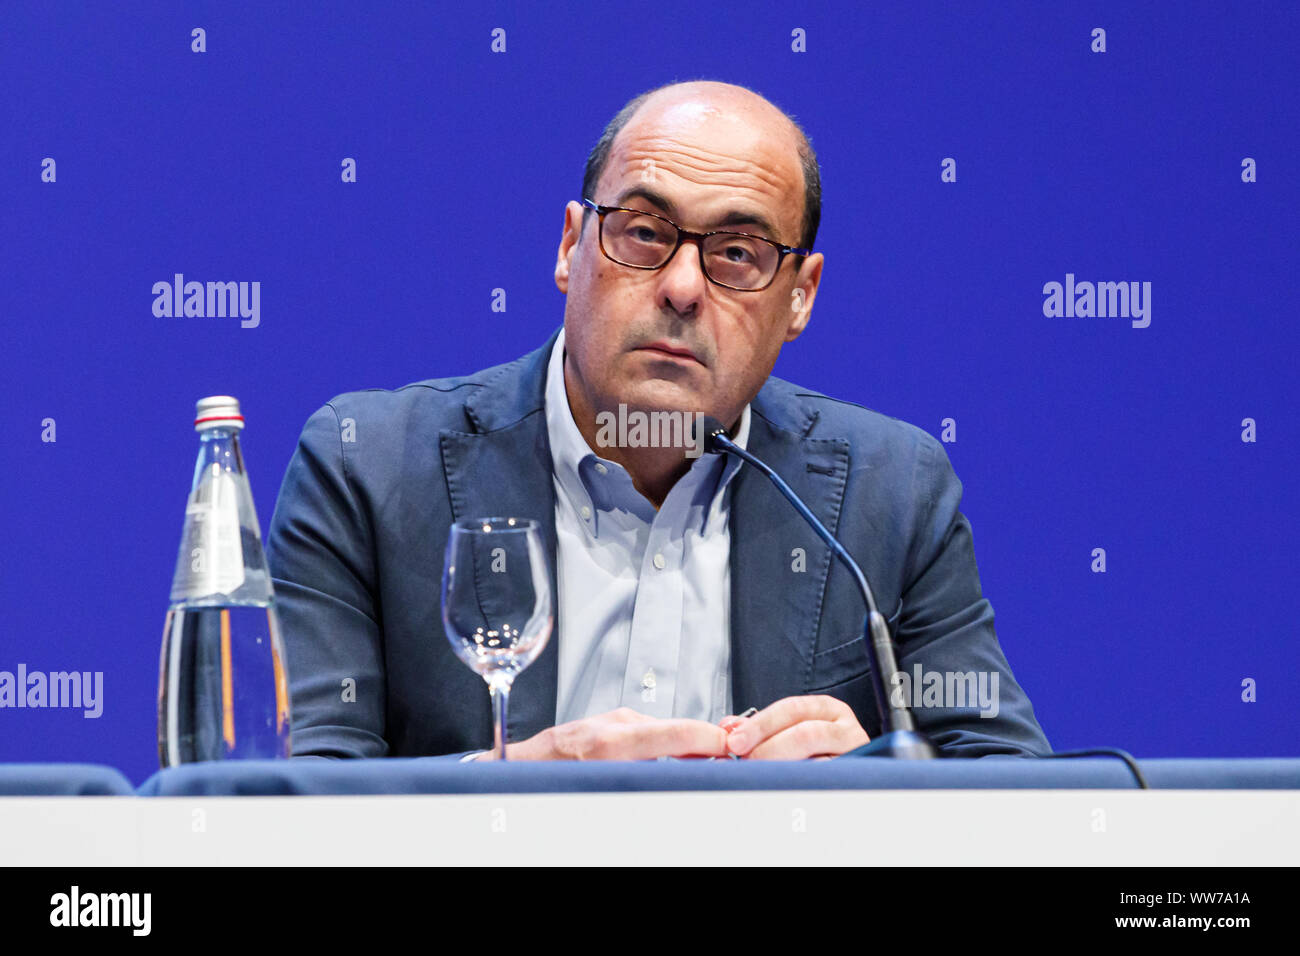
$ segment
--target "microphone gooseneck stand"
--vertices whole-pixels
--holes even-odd
[[[887,682],[898,671],[894,649],[885,619],[880,613],[865,574],[843,546],[774,470],[750,452],[734,443],[719,420],[707,417],[703,421],[703,450],[708,453],[729,454],[749,464],[767,476],[781,493],[848,569],[862,594],[867,610],[864,626],[864,635],[870,666],[872,685],[883,733],[868,743],[841,756],[880,756],[901,759],[929,759],[937,757],[934,748],[926,737],[916,730],[914,718],[905,701],[890,694]]]

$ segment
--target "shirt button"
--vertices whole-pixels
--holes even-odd
[[[584,520],[590,520],[592,512],[590,507],[584,505],[580,509],[580,514]]]
[[[641,684],[641,698],[643,702],[650,703],[655,703],[657,698],[655,673],[651,667],[643,678]]]
[[[656,553],[653,558],[653,563],[657,569],[664,569],[666,565],[666,561],[662,553]]]
[[[606,475],[608,470],[606,466],[598,462],[595,466],[595,469],[599,475]]]

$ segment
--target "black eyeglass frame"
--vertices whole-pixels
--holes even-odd
[[[775,280],[787,255],[805,257],[812,254],[813,250],[788,246],[762,236],[725,230],[719,230],[703,233],[686,230],[666,217],[639,209],[600,205],[584,197],[580,202],[585,208],[596,212],[598,216],[598,244],[603,254],[611,261],[630,268],[646,271],[656,271],[665,267],[674,257],[685,240],[696,240],[701,272],[708,281],[728,290],[746,292],[761,292],[770,287]],[[677,233],[677,244],[659,266],[639,266],[616,259],[605,249],[603,241],[603,225],[605,216],[612,211],[622,211],[652,217],[673,227]],[[762,286],[754,288],[742,288],[728,285],[713,278],[705,265],[703,249],[704,240],[714,235],[734,235],[764,242],[776,248],[780,254],[770,279]]]

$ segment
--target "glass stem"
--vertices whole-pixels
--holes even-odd
[[[510,684],[506,682],[492,682],[490,686],[494,723],[494,738],[493,747],[496,760],[506,761],[507,712]]]

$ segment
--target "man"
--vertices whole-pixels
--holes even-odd
[[[776,468],[862,564],[898,646],[900,670],[919,677],[971,675],[971,700],[925,699],[917,724],[945,755],[1036,754],[1050,748],[997,643],[991,607],[981,594],[968,523],[958,510],[962,490],[940,443],[913,426],[769,377],[783,344],[797,339],[810,319],[824,260],[812,250],[820,214],[820,182],[813,149],[796,123],[758,94],[726,83],[692,82],[665,86],[636,98],[616,116],[588,160],[582,202],[568,202],[554,277],[566,300],[563,327],[542,348],[511,364],[466,377],[342,395],[311,416],[287,472],[270,530],[268,552],[288,648],[295,753],[336,756],[453,755],[490,760],[491,718],[486,687],[453,653],[440,625],[439,592],[443,547],[452,521],[494,514],[538,519],[543,527],[558,615],[549,645],[511,691],[509,759],[645,759],[674,756],[804,759],[845,754],[880,732],[861,629],[864,608],[850,578],[766,479],[721,456],[692,457],[686,446],[618,440],[608,422],[639,412],[704,413],[726,423],[733,438]],[[974,701],[975,675],[993,687],[994,700]]]

